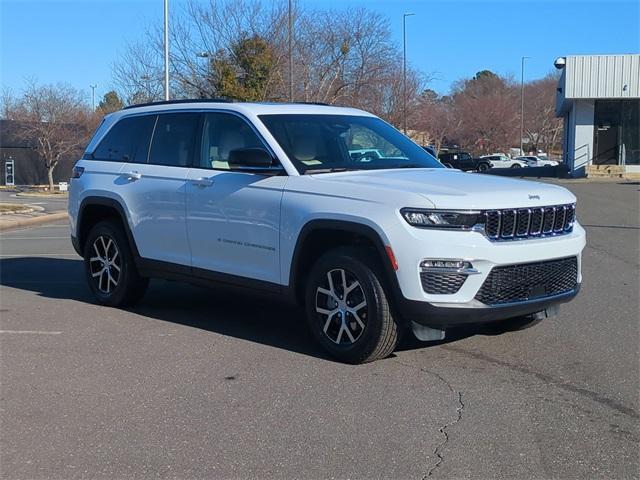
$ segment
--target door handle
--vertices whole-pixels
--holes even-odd
[[[191,180],[192,185],[200,187],[207,187],[212,186],[214,182],[211,178],[202,177],[200,178]]]
[[[138,180],[142,178],[142,174],[136,171],[130,171],[132,172],[127,172],[122,174],[122,176],[126,177],[129,181],[134,181]]]

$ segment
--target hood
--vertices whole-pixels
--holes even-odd
[[[451,169],[440,168],[436,169],[402,169],[342,172],[312,175],[315,179],[325,182],[330,182],[337,186],[344,183],[345,188],[356,187],[367,187],[375,189],[377,198],[386,191],[389,195],[393,192],[418,194],[438,208],[463,209],[494,209],[536,207],[570,203],[575,202],[575,196],[565,188],[550,184],[476,173],[467,173]],[[425,205],[403,205],[407,207],[433,207],[425,202]]]

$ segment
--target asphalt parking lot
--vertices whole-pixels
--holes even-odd
[[[499,335],[466,331],[440,343],[408,342],[391,358],[358,367],[331,362],[315,345],[298,312],[267,301],[245,298],[170,282],[155,281],[140,306],[126,311],[94,306],[82,275],[82,264],[69,243],[67,225],[57,224],[2,233],[0,252],[1,441],[0,466],[2,478],[416,478],[638,478],[640,451],[639,404],[640,379],[639,286],[639,185],[635,183],[566,183],[579,198],[578,217],[589,233],[583,260],[583,287],[578,299],[562,308],[559,316],[527,330]]]

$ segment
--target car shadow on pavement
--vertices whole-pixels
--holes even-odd
[[[290,306],[272,299],[245,295],[232,291],[202,288],[179,282],[153,280],[145,296],[138,305],[126,310],[138,315],[283,349],[326,360],[331,360],[316,343],[308,329],[301,309]],[[18,257],[0,260],[0,285],[35,293],[49,299],[62,299],[94,304],[93,297],[85,281],[82,260],[40,257]],[[452,342],[483,332],[470,328],[450,332],[445,340],[436,342],[420,342],[408,331],[404,336],[397,350],[402,351],[428,347]]]

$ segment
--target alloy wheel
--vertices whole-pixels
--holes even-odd
[[[367,303],[364,291],[360,283],[354,274],[343,269],[334,269],[327,272],[325,284],[317,286],[315,308],[324,333],[333,343],[344,346],[350,345],[356,342],[364,332],[367,320]]]
[[[119,281],[122,266],[120,253],[114,240],[106,235],[100,235],[95,240],[92,245],[95,255],[89,259],[89,267],[91,276],[96,285],[97,289],[102,293],[109,294],[117,287]]]

